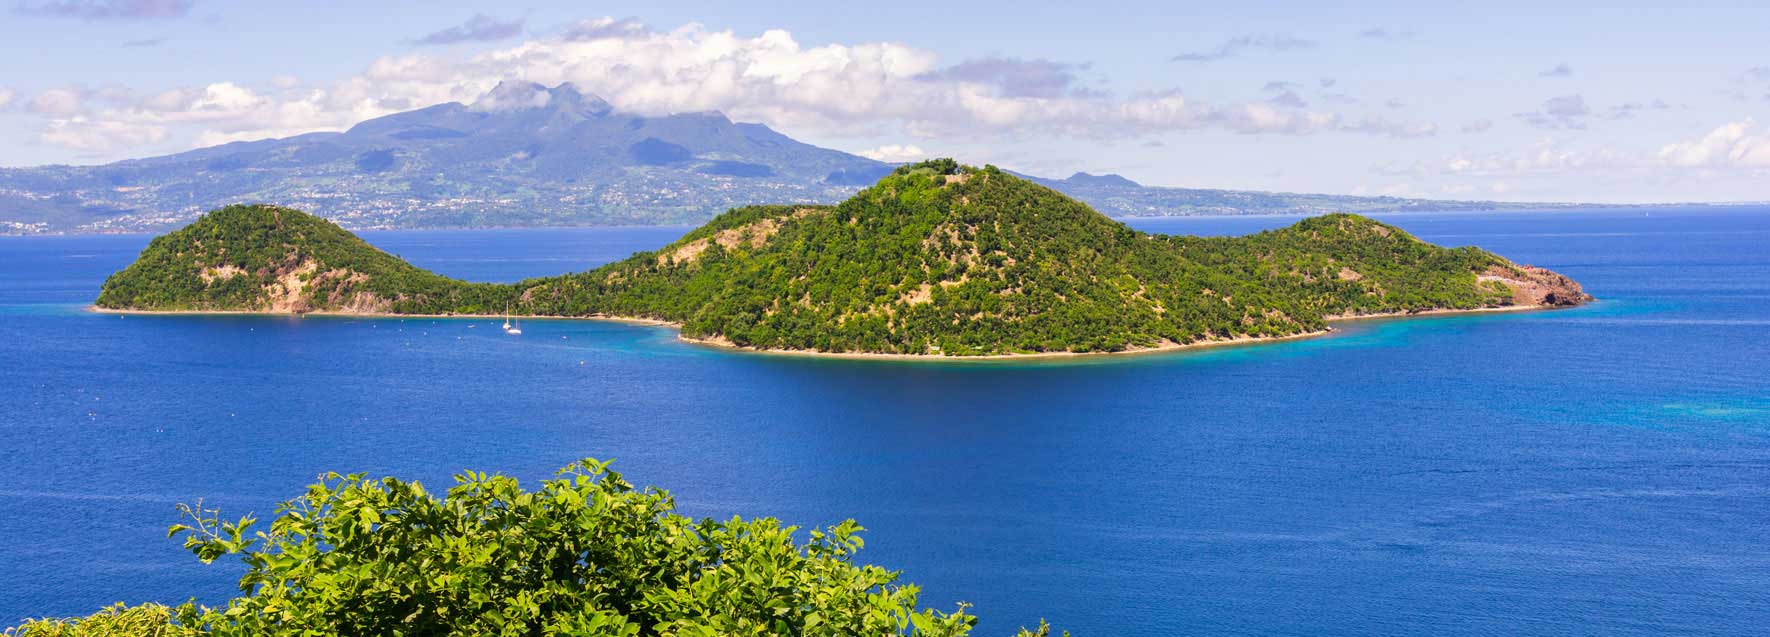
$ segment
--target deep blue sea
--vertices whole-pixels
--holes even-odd
[[[937,607],[968,600],[982,617],[978,635],[1005,635],[1042,617],[1078,635],[1760,635],[1770,628],[1770,208],[1402,215],[1385,218],[1434,243],[1479,246],[1576,277],[1602,302],[1568,311],[1351,322],[1330,338],[1109,359],[970,364],[824,360],[731,353],[679,343],[668,329],[589,321],[531,321],[513,338],[483,320],[118,316],[83,312],[107,274],[128,264],[148,237],[0,238],[0,624],[27,616],[85,614],[113,601],[218,601],[232,593],[237,565],[202,565],[164,536],[177,502],[200,498],[233,514],[266,513],[326,470],[412,477],[440,487],[459,469],[501,471],[533,482],[580,457],[610,458],[633,482],[667,487],[693,516],[768,515],[808,527],[854,518],[870,529],[864,560],[900,569]],[[465,279],[505,281],[590,267],[672,241],[684,228],[374,232],[367,239],[418,264]],[[1292,223],[1294,217],[1134,220],[1142,230],[1201,234],[1243,233]]]

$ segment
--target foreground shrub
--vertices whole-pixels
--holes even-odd
[[[163,605],[149,604],[132,607],[116,604],[90,616],[82,618],[33,620],[18,628],[7,631],[7,635],[18,635],[24,637],[167,637],[190,633],[173,625],[173,610]]]
[[[439,499],[416,482],[329,473],[303,496],[280,505],[266,532],[253,532],[257,519],[222,520],[215,509],[181,505],[186,522],[170,528],[202,562],[237,555],[248,567],[239,584],[243,594],[221,607],[114,606],[89,617],[69,620],[36,620],[6,632],[23,637],[132,637],[301,635],[642,636],[786,635],[951,637],[968,634],[975,621],[962,603],[952,613],[917,608],[917,586],[898,583],[899,572],[854,562],[863,529],[851,520],[796,540],[796,529],[769,518],[695,521],[674,512],[674,499],[657,489],[636,490],[603,462],[584,459],[529,493],[513,477],[467,472]]]

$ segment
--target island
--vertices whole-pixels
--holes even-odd
[[[1139,232],[1055,191],[991,166],[977,168],[944,159],[903,166],[838,205],[762,205],[732,209],[667,246],[584,272],[499,284],[456,280],[413,266],[320,217],[271,205],[236,205],[212,211],[184,228],[154,239],[133,264],[108,278],[94,306],[107,311],[545,317],[638,320],[674,325],[686,340],[761,351],[862,355],[969,357],[1131,352],[1322,334],[1334,319],[1572,306],[1592,300],[1574,280],[1546,269],[1521,265],[1475,247],[1443,248],[1420,240],[1398,228],[1350,213],[1310,217],[1288,227],[1240,237],[1171,236]]]

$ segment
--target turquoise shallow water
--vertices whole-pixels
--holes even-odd
[[[635,481],[666,486],[693,515],[773,515],[806,526],[856,518],[871,529],[865,558],[903,570],[937,604],[968,600],[984,618],[979,634],[1003,634],[1043,616],[1079,635],[1270,634],[1760,634],[1770,618],[1770,209],[1401,216],[1388,219],[1438,244],[1473,244],[1578,277],[1603,302],[1571,311],[1347,323],[1331,338],[1130,358],[965,364],[834,361],[735,354],[681,344],[665,329],[597,322],[532,321],[513,339],[483,321],[108,316],[81,312],[107,273],[129,262],[146,237],[0,238],[0,538],[0,619],[88,612],[110,601],[218,599],[232,591],[233,568],[201,565],[162,537],[174,502],[204,497],[232,512],[265,512],[324,470],[413,476],[438,485],[459,468],[499,470],[534,481],[580,456],[611,458]],[[588,267],[672,240],[682,229],[370,233],[371,241],[429,268],[476,280],[509,280]],[[1161,232],[1238,233],[1290,223],[1285,217],[1133,221]]]

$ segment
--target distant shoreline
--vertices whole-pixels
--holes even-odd
[[[1182,343],[1165,343],[1157,346],[1105,352],[1043,352],[977,355],[916,354],[860,352],[832,352],[740,346],[720,338],[698,338],[681,335],[681,324],[657,319],[603,315],[572,316],[480,314],[412,314],[333,312],[319,311],[298,314],[282,312],[228,310],[140,310],[105,308],[88,304],[87,311],[101,314],[162,316],[252,316],[302,318],[307,317],[390,319],[394,318],[467,319],[529,319],[575,321],[600,321],[669,328],[676,331],[678,340],[694,345],[729,351],[765,355],[856,360],[896,360],[956,362],[975,361],[1030,360],[1084,357],[1131,356],[1176,352],[1184,350],[1267,343],[1314,338],[1331,334],[1336,331],[1331,325],[1325,329],[1286,336],[1247,336]],[[1332,323],[1447,315],[1544,311],[1562,308],[1537,304],[1458,309],[1441,309],[1327,316],[1324,321]]]
[[[1378,210],[1359,212],[1364,215],[1468,214],[1509,213],[1534,214],[1554,214],[1567,212],[1638,211],[1674,211],[1690,209],[1729,211],[1734,209],[1770,207],[1770,202],[1691,202],[1683,203],[1560,204],[1552,203],[1514,207],[1480,208]],[[477,226],[347,227],[352,232],[449,232],[551,230],[644,229],[695,228],[693,223],[669,223],[659,224],[635,223],[631,224],[575,225],[491,225]],[[1323,211],[1298,210],[1281,212],[1180,214],[1162,215],[1108,215],[1111,219],[1122,222],[1177,219],[1300,218],[1318,215]],[[169,230],[163,228],[92,231],[55,230],[39,232],[0,231],[0,238],[45,238],[159,236]]]

